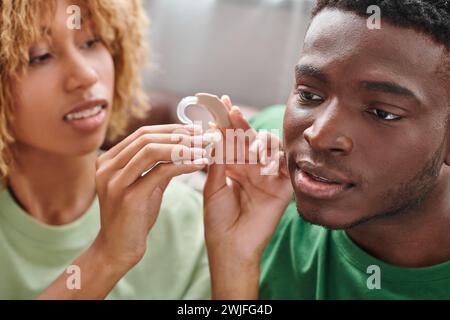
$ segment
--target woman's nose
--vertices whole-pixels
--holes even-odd
[[[85,59],[82,54],[78,53],[72,53],[68,59],[67,64],[65,64],[67,77],[66,76],[65,86],[68,91],[84,90],[94,85],[99,79],[98,74],[94,67],[89,63],[88,59]]]

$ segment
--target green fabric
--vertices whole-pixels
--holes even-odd
[[[264,110],[253,117],[249,121],[250,125],[257,130],[268,130],[268,131],[276,129],[278,132],[280,139],[282,136],[283,121],[285,106],[283,105],[274,105],[264,109]]]
[[[299,218],[295,203],[293,200],[288,207],[270,243],[264,253],[261,264],[260,299],[450,299],[450,261],[427,268],[404,268],[385,263],[371,256],[356,245],[347,235],[344,231],[331,231],[319,226],[312,225]],[[278,106],[266,110],[251,120],[256,129],[265,129],[278,128],[282,126],[281,116],[285,110]],[[374,287],[376,275],[379,275],[380,290]],[[378,266],[378,270],[374,272],[371,266]]]
[[[179,182],[172,181],[165,192],[158,219],[148,238],[148,249],[142,260],[122,278],[110,293],[107,299],[208,299],[210,295],[210,283],[206,252],[204,242],[202,204],[201,195]],[[8,190],[1,190],[0,195],[0,299],[34,299],[70,265],[94,240],[100,228],[100,215],[98,199],[95,200],[90,208],[81,218],[70,224],[56,227],[42,224],[31,217],[18,206]]]

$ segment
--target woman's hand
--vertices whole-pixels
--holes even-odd
[[[101,229],[93,244],[73,262],[81,270],[81,282],[79,290],[68,290],[66,282],[68,277],[64,271],[38,298],[43,299],[104,299],[118,282],[142,257],[146,250],[148,233],[156,222],[164,191],[171,179],[175,176],[196,171],[204,168],[205,159],[200,159],[206,154],[202,137],[200,128],[175,125],[142,127],[109,151],[99,156],[96,165],[96,186],[100,204],[101,218]],[[196,159],[192,165],[186,162]]]
[[[146,250],[147,236],[157,219],[164,191],[171,179],[175,176],[200,170],[205,167],[204,159],[206,152],[202,143],[202,136],[194,133],[201,133],[201,128],[179,125],[163,125],[142,127],[110,150],[97,158],[96,185],[100,203],[101,217],[101,230],[96,241],[103,251],[117,264],[123,264],[127,267],[134,265],[141,259]],[[192,164],[171,163],[175,160]],[[143,176],[141,175],[150,169],[152,170]]]
[[[224,97],[224,101],[228,104],[233,129],[243,129],[250,138],[245,155],[246,164],[214,164],[209,167],[207,181],[204,192],[205,222],[206,238],[212,276],[213,298],[220,299],[257,299],[260,258],[292,196],[293,191],[286,169],[283,153],[279,147],[278,138],[268,133],[257,134],[243,117],[238,108],[232,107],[228,99]],[[260,150],[255,157],[254,147],[258,145],[258,141],[267,142],[274,149],[269,148]],[[247,164],[253,154],[258,163],[253,164]],[[225,141],[226,145],[237,141]]]

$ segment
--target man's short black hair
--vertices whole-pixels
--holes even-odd
[[[325,8],[336,8],[352,12],[362,16],[370,16],[367,12],[368,7],[372,5],[377,5],[381,10],[382,19],[386,19],[392,24],[401,27],[411,28],[429,35],[440,43],[444,44],[450,53],[450,0],[317,0],[315,8],[313,10],[313,17]]]
[[[316,0],[316,4],[312,13],[313,17],[326,8],[335,8],[355,13],[366,18],[372,13],[367,13],[368,6],[377,5],[381,10],[381,17],[396,26],[410,28],[430,36],[439,43],[444,45],[447,50],[443,57],[443,62],[437,71],[438,76],[443,78],[447,83],[450,89],[450,0]]]

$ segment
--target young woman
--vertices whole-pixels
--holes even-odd
[[[195,128],[176,125],[143,127],[107,152],[99,155],[99,149],[107,134],[113,136],[123,133],[128,115],[138,116],[146,108],[138,72],[144,57],[142,35],[145,20],[139,0],[83,1],[51,1],[5,0],[0,2],[0,176],[2,183],[0,194],[0,299],[19,299],[40,298],[201,299],[210,296],[209,273],[203,238],[201,195],[171,179],[175,176],[200,170],[205,166],[203,160],[180,165],[158,162],[170,161],[172,152],[184,151],[187,160],[203,157],[205,149],[180,145],[177,141],[197,141],[199,137]],[[67,9],[76,4],[81,10],[81,29],[70,28],[68,22],[73,12]],[[174,139],[174,131],[178,131],[178,140]]]

